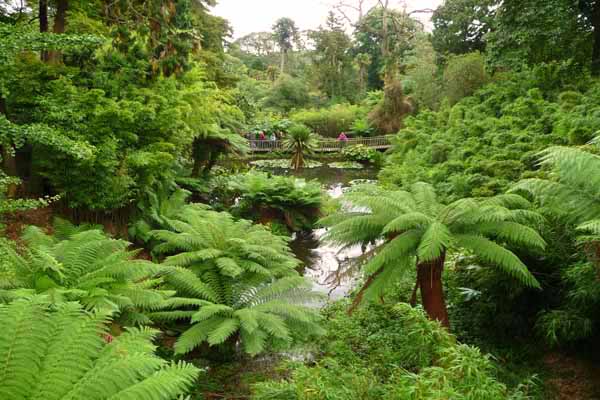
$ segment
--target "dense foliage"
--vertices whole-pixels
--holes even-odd
[[[586,381],[586,375],[564,371],[561,356],[592,371],[599,334],[600,177],[600,0],[444,0],[435,10],[398,7],[395,1],[336,0],[321,26],[307,30],[290,16],[267,22],[272,29],[239,37],[227,20],[212,13],[218,0],[25,0],[0,2],[0,398],[142,399],[249,398],[250,394],[207,389],[216,378],[238,387],[258,377],[252,369],[262,364],[274,378],[276,361],[303,346],[307,362],[293,362],[279,378],[256,386],[255,399],[517,399],[598,398],[598,393],[561,393]],[[384,153],[364,145],[345,146],[345,137],[391,135],[392,147]],[[313,289],[333,282],[332,295],[349,297],[325,308]],[[193,387],[199,371],[182,360],[207,367],[208,383]],[[326,154],[316,147],[319,141],[336,143],[336,153]],[[233,376],[215,378],[216,371],[242,366]],[[380,166],[377,184],[359,184]],[[539,372],[543,387],[530,384],[529,371]],[[557,373],[573,381],[553,386]],[[269,15],[256,8],[253,20]],[[324,184],[337,197],[328,200]],[[271,173],[253,171],[251,166],[269,169]],[[277,154],[256,154],[273,147]]]
[[[595,116],[598,111],[598,85],[589,86],[580,81],[574,84],[581,84],[561,93],[560,82],[571,83],[569,65],[548,65],[518,74],[497,77],[497,81],[476,92],[474,96],[467,97],[452,107],[445,107],[436,112],[423,111],[419,116],[407,119],[405,128],[401,130],[395,141],[395,148],[381,177],[384,182],[402,185],[421,180],[430,182],[436,186],[442,194],[453,199],[468,196],[486,196],[501,193],[510,187],[511,183],[538,172],[537,154],[548,146],[558,144],[582,144],[594,137],[595,131]]]
[[[454,337],[434,323],[426,319],[420,311],[402,303],[395,306],[370,305],[350,316],[346,314],[343,303],[326,310],[328,334],[319,341],[319,358],[313,366],[293,366],[290,379],[284,381],[260,384],[255,389],[257,399],[305,400],[312,399],[448,399],[529,399],[530,389],[526,384],[511,390],[495,379],[497,371],[491,360],[476,348],[457,343]]]

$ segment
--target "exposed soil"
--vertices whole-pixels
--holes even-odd
[[[553,394],[552,400],[595,400],[600,399],[600,366],[595,364],[590,361],[566,354],[558,353],[550,353],[545,356],[543,360],[550,374],[550,378],[547,379],[548,391]]]
[[[18,241],[24,228],[27,226],[32,225],[48,229],[50,229],[53,215],[53,210],[49,207],[24,211],[23,211],[8,215],[2,220],[6,227],[4,231],[4,236],[14,241]]]

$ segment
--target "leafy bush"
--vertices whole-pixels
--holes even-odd
[[[526,386],[510,390],[495,378],[497,370],[489,356],[482,355],[478,349],[457,343],[455,339],[437,324],[426,319],[422,312],[405,304],[393,305],[372,305],[349,316],[345,311],[346,304],[339,303],[325,311],[328,316],[327,327],[328,334],[317,343],[321,352],[315,366],[301,365],[292,367],[291,377],[285,381],[261,383],[255,386],[255,399],[305,400],[314,399],[416,399],[455,399],[468,400],[529,399]]]
[[[294,109],[298,109],[304,107],[309,106],[311,102],[311,98],[309,95],[309,89],[304,81],[284,74],[279,77],[263,102],[264,106],[284,113],[288,113]]]
[[[153,249],[154,253],[168,255],[164,264],[175,269],[164,279],[182,298],[173,300],[173,307],[187,306],[182,311],[152,313],[153,318],[163,318],[168,321],[190,319],[192,324],[175,343],[175,351],[180,354],[186,353],[206,342],[211,346],[228,345],[233,350],[239,340],[247,354],[255,355],[263,351],[270,345],[284,346],[292,343],[294,335],[319,333],[317,314],[303,305],[315,297],[310,284],[294,271],[300,262],[294,258],[283,237],[274,235],[265,227],[244,220],[236,221],[230,214],[214,212],[197,206],[186,206],[177,218],[171,221],[169,230],[154,231],[153,236],[162,242]]]
[[[366,116],[367,111],[363,107],[356,105],[338,104],[329,108],[325,108],[310,110],[301,110],[293,113],[290,117],[293,121],[310,127],[313,131],[322,136],[333,138],[337,138],[341,132],[347,132],[351,131],[354,125],[357,120],[363,120]],[[368,128],[363,125],[364,130]]]
[[[110,311],[120,316],[121,321],[130,324],[147,324],[151,322],[147,315],[149,311],[161,308],[165,301],[172,293],[158,289],[161,282],[156,276],[163,271],[162,267],[151,262],[133,259],[137,252],[127,250],[130,243],[109,238],[101,231],[89,226],[75,227],[65,221],[58,220],[54,227],[55,234],[51,236],[34,227],[26,228],[23,238],[28,247],[22,248],[22,255],[11,244],[0,242],[5,258],[0,264],[0,298],[6,301],[38,294],[48,295],[52,302],[79,301],[86,309]]]
[[[116,338],[110,336],[106,327],[109,319],[105,313],[88,314],[76,303],[63,303],[53,307],[44,296],[23,300],[18,300],[8,305],[0,305],[0,361],[3,366],[3,372],[0,376],[0,397],[4,399],[24,400],[31,399],[73,399],[106,400],[115,398],[137,400],[176,400],[189,391],[198,376],[199,370],[192,365],[183,363],[170,364],[154,354],[155,347],[152,342],[159,332],[147,328],[130,330]]]
[[[232,209],[233,213],[260,223],[282,222],[286,224],[291,231],[307,230],[312,229],[319,215],[323,195],[320,184],[316,181],[307,181],[293,177],[275,176],[262,172],[251,171],[246,174],[238,175],[231,178],[229,185],[232,197],[238,198],[238,202]]]
[[[590,261],[581,261],[561,268],[564,297],[559,308],[542,310],[536,326],[538,332],[549,344],[554,345],[577,341],[588,338],[597,330],[598,319],[595,312],[600,302],[600,291],[597,284],[597,256],[600,234],[600,204],[598,200],[598,176],[600,176],[600,156],[580,148],[566,147],[550,147],[542,153],[541,163],[552,171],[551,179],[526,179],[515,185],[514,190],[518,192],[527,192],[537,198],[546,213],[557,218],[574,227],[575,232],[569,232],[572,236],[576,236],[580,245],[584,244],[585,254]],[[587,150],[597,151],[598,143],[594,142]]]
[[[360,144],[346,147],[342,150],[342,154],[347,160],[378,165],[383,161],[383,156],[380,152],[365,145]]]

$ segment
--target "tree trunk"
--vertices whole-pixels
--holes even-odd
[[[430,319],[439,321],[446,328],[450,328],[449,320],[445,301],[442,280],[442,275],[444,267],[445,258],[445,253],[437,259],[430,262],[417,264],[417,278],[419,287],[421,292],[422,304]]]
[[[2,159],[2,169],[6,175],[16,177],[17,175],[17,168],[16,161],[15,157],[11,154],[10,149],[11,151],[9,142],[4,144],[0,143],[0,155]],[[17,185],[13,184],[9,184],[7,188],[6,196],[13,199],[16,195]],[[6,108],[6,103],[4,98],[0,93],[0,115],[6,116],[7,109]]]
[[[281,74],[284,74],[285,72],[286,63],[287,59],[287,50],[282,50],[281,55],[281,63],[280,68]]]
[[[592,74],[596,76],[600,75],[600,1],[596,1],[592,13],[592,23],[594,30],[593,38],[594,42],[593,50],[592,63]]]
[[[69,4],[67,0],[57,0],[57,4],[56,15],[54,19],[53,33],[58,34],[62,34],[65,32],[66,24],[66,16]],[[54,50],[49,52],[49,61],[54,63],[58,63],[62,62],[62,52]]]
[[[48,32],[48,0],[39,0],[39,12],[38,16],[39,22],[39,29],[42,34]],[[48,61],[49,57],[48,51],[43,50],[40,57],[42,61]]]

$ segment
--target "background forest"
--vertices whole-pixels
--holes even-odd
[[[0,0],[0,399],[270,399],[291,400],[400,399],[598,399],[600,371],[600,78],[600,0],[446,0],[436,9],[412,9],[388,0],[333,2],[325,23],[317,29],[302,30],[291,15],[274,21],[271,30],[236,37],[230,22],[214,13],[217,0]],[[306,273],[307,261],[293,248],[296,240],[323,232],[316,241],[361,254],[341,261],[333,280],[355,282],[342,299],[330,299],[318,291]],[[304,178],[303,171],[328,165],[343,170],[366,168],[377,172],[377,181],[353,181],[338,200],[330,197],[323,182]],[[333,159],[319,152],[320,144],[340,142],[341,133],[350,138],[383,137],[392,144],[385,153],[363,145],[345,146]],[[257,143],[282,142],[278,152],[255,155]]]

